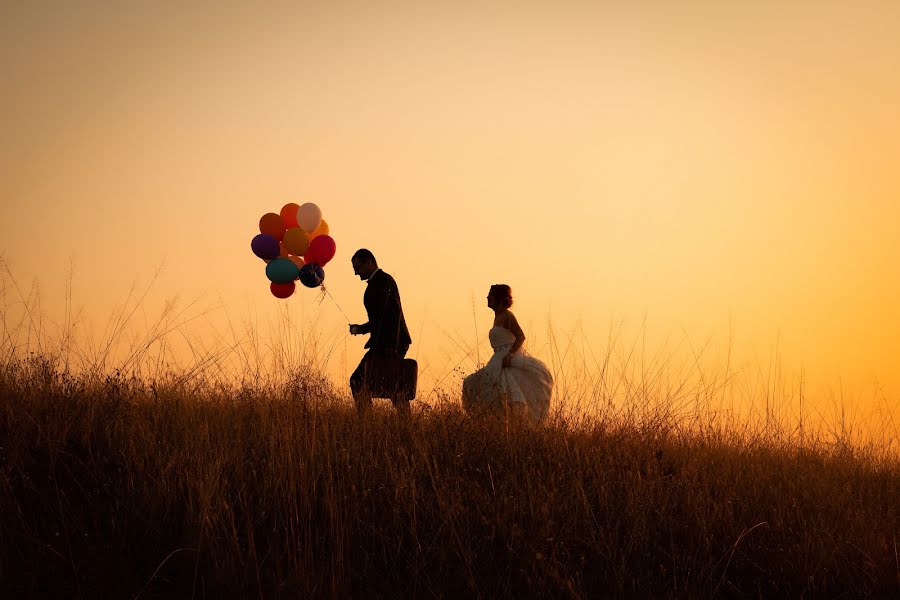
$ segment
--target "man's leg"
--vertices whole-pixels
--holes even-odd
[[[410,402],[409,400],[399,399],[392,398],[391,400],[394,407],[398,413],[402,417],[408,417],[411,415]]]
[[[366,373],[370,357],[370,352],[367,352],[362,359],[350,378],[350,384],[351,390],[356,407],[359,414],[363,414],[371,407],[372,403],[371,394],[367,384],[367,378]]]

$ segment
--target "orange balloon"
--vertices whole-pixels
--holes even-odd
[[[281,216],[287,229],[299,227],[299,224],[297,219],[299,207],[299,205],[295,203],[287,203],[281,210]]]
[[[275,213],[267,213],[262,216],[259,222],[259,228],[261,233],[269,235],[279,241],[283,239],[285,232],[285,228],[284,221],[281,216]]]
[[[313,232],[309,233],[309,240],[311,241],[317,237],[321,235],[327,235],[330,233],[328,223],[323,219],[320,224]]]
[[[303,258],[299,256],[289,256],[288,259],[292,261],[298,268],[302,268],[305,264],[305,262]]]
[[[291,255],[290,254],[285,245],[283,241],[279,243],[280,248],[280,252],[279,257],[282,258],[287,258]]]
[[[309,245],[309,238],[307,233],[300,227],[295,227],[288,230],[284,235],[284,245],[290,254],[300,256],[306,253]]]

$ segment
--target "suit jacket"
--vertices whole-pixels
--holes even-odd
[[[412,343],[403,313],[398,287],[393,277],[380,269],[370,277],[364,297],[364,303],[368,316],[368,322],[362,325],[362,332],[370,334],[370,338],[364,348],[380,351],[405,351]]]

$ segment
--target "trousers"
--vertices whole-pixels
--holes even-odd
[[[401,403],[407,403],[415,397],[417,380],[417,366],[416,361],[404,358],[408,347],[397,351],[389,351],[378,349],[370,349],[364,356],[350,378],[351,391],[357,404],[369,402],[371,398],[389,398],[396,407]]]

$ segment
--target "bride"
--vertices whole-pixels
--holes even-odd
[[[501,414],[508,412],[525,416],[536,422],[543,420],[548,412],[553,383],[552,375],[543,362],[522,352],[525,336],[510,308],[512,304],[511,288],[507,285],[491,285],[487,298],[487,306],[495,311],[495,318],[488,336],[494,353],[485,366],[463,380],[463,407],[470,412],[495,412]]]

